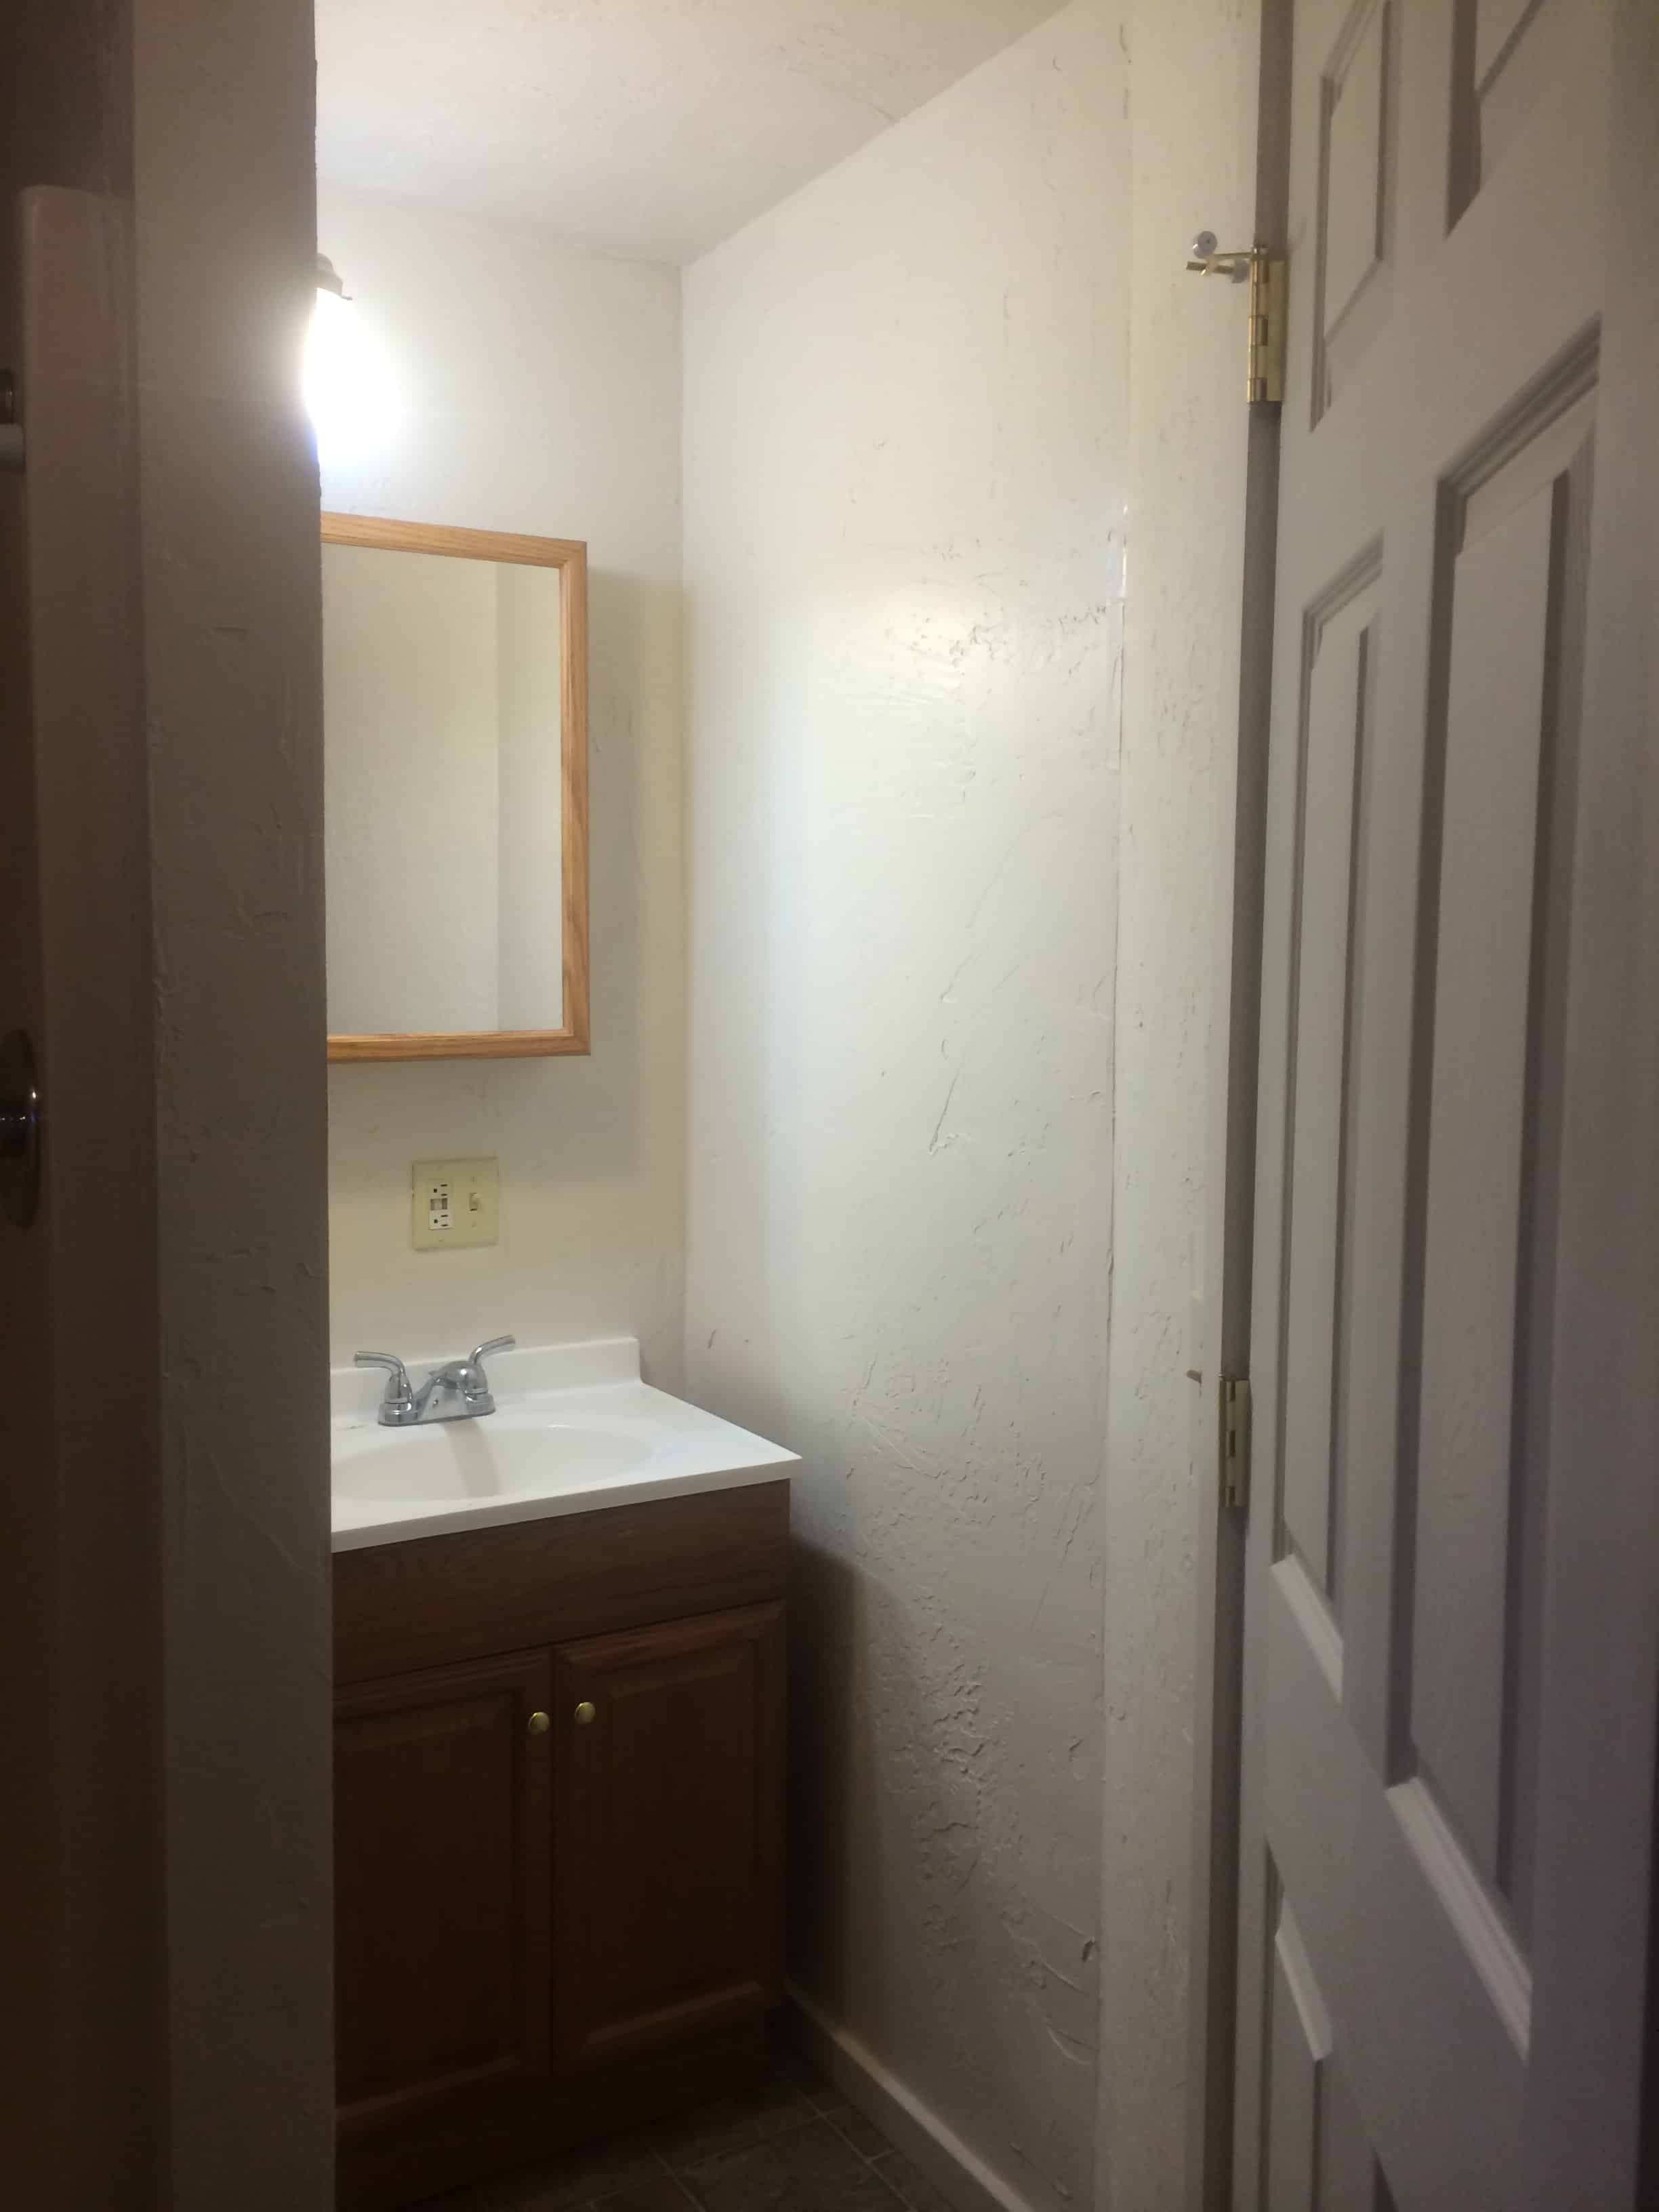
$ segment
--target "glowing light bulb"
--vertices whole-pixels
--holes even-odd
[[[316,429],[319,451],[355,452],[382,441],[394,424],[398,410],[394,384],[383,349],[365,325],[354,303],[344,296],[341,282],[325,257],[319,256],[317,299],[304,352],[302,385],[305,404]]]

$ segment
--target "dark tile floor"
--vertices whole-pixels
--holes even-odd
[[[699,2109],[672,2122],[573,2153],[553,2165],[429,2200],[422,2212],[951,2212],[944,2198],[874,2127],[793,2052],[775,2054],[766,2084],[754,2093]]]

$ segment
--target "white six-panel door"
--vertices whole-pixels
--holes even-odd
[[[1521,2203],[1528,2142],[1550,1493],[1552,1385],[1577,824],[1606,234],[1609,0],[1296,0],[1291,113],[1290,281],[1267,864],[1252,1366],[1256,1457],[1248,1569],[1235,2203],[1267,2212],[1486,2212]]]

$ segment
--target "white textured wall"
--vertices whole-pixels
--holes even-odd
[[[587,540],[591,569],[590,715],[592,1041],[591,1059],[337,1066],[330,1074],[331,1336],[336,1358],[369,1343],[416,1355],[509,1329],[528,1342],[619,1331],[640,1335],[653,1379],[672,1386],[679,1373],[684,1205],[684,916],[681,807],[680,351],[678,271],[574,252],[534,231],[322,191],[319,236],[386,349],[403,401],[395,433],[355,459],[325,459],[323,503],[337,509]],[[499,1248],[446,1255],[414,1254],[409,1238],[409,1169],[414,1158],[495,1153],[501,1160],[503,1228]]]
[[[1127,33],[1133,153],[1129,595],[1126,619],[1115,1114],[1115,1260],[1105,1528],[1105,1778],[1103,1823],[1100,2202],[1112,2212],[1174,2212],[1183,2204],[1193,1781],[1194,1540],[1213,1509],[1215,1188],[1207,1176],[1217,1045],[1212,1031],[1218,843],[1231,818],[1237,713],[1247,413],[1242,394],[1245,336],[1243,294],[1183,270],[1187,241],[1206,226],[1241,244],[1252,236],[1256,0],[1136,0]],[[1194,1364],[1206,1370],[1203,1401],[1184,1371]]]
[[[1100,1529],[1110,1249],[1115,878],[1127,419],[1125,70],[1116,10],[1083,0],[687,271],[686,461],[691,738],[691,1121],[687,1355],[691,1394],[799,1449],[793,1664],[793,1971],[804,1990],[1033,2205],[1085,2201],[1093,2163],[1100,1796]]]

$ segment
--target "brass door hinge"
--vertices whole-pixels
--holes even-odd
[[[1221,1379],[1219,1419],[1219,1461],[1220,1500],[1223,1508],[1247,1511],[1249,1504],[1251,1442],[1250,1386],[1248,1378],[1224,1376]]]
[[[1194,239],[1187,264],[1189,271],[1206,276],[1224,276],[1236,284],[1248,281],[1249,288],[1248,337],[1247,398],[1248,402],[1282,403],[1285,347],[1286,263],[1260,243],[1243,250],[1218,251],[1214,233],[1205,231]]]
[[[1286,264],[1259,247],[1253,251],[1250,262],[1249,323],[1247,397],[1249,402],[1282,403],[1284,386]]]

